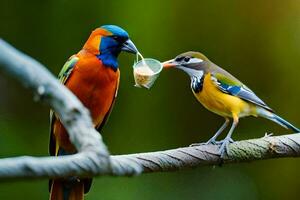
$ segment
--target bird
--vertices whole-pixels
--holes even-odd
[[[97,28],[92,32],[80,51],[69,58],[62,68],[58,76],[60,82],[66,86],[83,104],[89,110],[94,126],[100,132],[107,120],[113,107],[117,93],[119,85],[120,74],[118,62],[118,56],[122,51],[137,54],[138,50],[134,44],[130,39],[128,33],[123,29],[115,25],[104,25]],[[88,192],[91,186],[92,179],[88,178],[82,179],[75,177],[70,177],[63,179],[54,179],[49,181],[50,200],[79,200],[84,199],[84,193]],[[49,152],[51,156],[62,156],[76,153],[76,149],[71,143],[66,130],[57,115],[51,109],[50,114],[50,133]]]
[[[230,143],[234,142],[231,137],[234,130],[238,124],[240,118],[249,116],[262,117],[270,120],[286,128],[298,133],[300,132],[298,128],[293,125],[279,116],[268,106],[248,87],[228,72],[215,64],[204,55],[202,53],[193,51],[188,51],[177,56],[173,59],[166,61],[162,63],[165,69],[176,68],[181,70],[188,74],[191,80],[191,88],[194,95],[199,102],[207,109],[212,112],[225,118],[225,121],[215,134],[205,144],[220,144],[219,153],[222,159],[225,155],[228,152],[228,147]],[[232,125],[227,135],[223,140],[219,141],[216,140],[219,135],[224,131],[229,124],[232,118]],[[195,145],[200,145],[204,143],[199,143]]]

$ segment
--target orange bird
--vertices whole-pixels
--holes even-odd
[[[106,25],[98,28],[93,31],[81,50],[76,54],[70,57],[63,67],[59,75],[59,79],[67,88],[73,92],[90,112],[95,128],[100,131],[107,120],[113,106],[118,89],[120,72],[118,68],[118,63],[117,58],[121,51],[126,51],[137,55],[138,50],[130,39],[128,33],[120,27],[113,25]],[[69,177],[69,178],[49,180],[50,200],[80,200],[84,199],[84,193],[88,192],[90,188],[92,179],[88,178],[82,179],[75,177]],[[76,149],[71,143],[67,132],[57,116],[51,110],[50,115],[50,138],[49,151],[51,156],[61,156],[76,153]]]

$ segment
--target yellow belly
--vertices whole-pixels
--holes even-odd
[[[251,103],[249,103],[243,100],[238,97],[227,94],[220,91],[215,84],[215,83],[212,82],[211,78],[211,74],[207,74],[204,79],[203,86],[203,90],[198,93],[193,92],[198,101],[206,108],[211,111],[215,113],[224,117],[231,117],[234,115],[240,117],[248,116],[251,115],[255,115],[256,106]]]

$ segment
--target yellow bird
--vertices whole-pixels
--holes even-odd
[[[232,134],[238,123],[239,118],[248,116],[263,117],[273,121],[286,128],[291,129],[296,132],[300,132],[300,130],[274,113],[274,111],[263,102],[260,98],[256,96],[254,92],[232,75],[212,62],[205,56],[198,52],[189,51],[189,52],[183,53],[170,60],[163,63],[164,68],[177,68],[182,70],[190,76],[191,80],[191,88],[194,95],[203,106],[212,112],[225,118],[225,122],[215,134],[207,143],[217,144],[221,144],[219,152],[222,158],[228,150],[229,143],[234,141],[231,138]],[[217,138],[229,124],[230,118],[234,119],[232,125],[225,139],[221,141],[216,141]]]

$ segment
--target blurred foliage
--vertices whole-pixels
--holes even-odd
[[[296,125],[300,126],[299,110],[300,94],[299,84],[300,14],[300,1],[290,0],[283,1],[275,0],[258,1],[220,0],[207,1],[191,0],[180,1],[170,0],[161,1],[157,0],[146,1],[130,0],[123,1],[75,0],[42,0],[2,0],[0,16],[0,36],[18,48],[46,65],[56,75],[68,57],[78,51],[94,28],[104,24],[116,24],[126,29],[137,46],[145,57],[152,57],[163,61],[187,50],[201,51],[217,64],[225,68],[245,83],[282,116]],[[122,74],[118,99],[108,124],[103,131],[104,140],[113,154],[121,154],[159,150],[183,146],[200,141],[206,141],[222,125],[223,119],[204,109],[193,96],[190,90],[189,79],[184,73],[175,70],[165,71],[161,74],[155,85],[150,91],[133,88],[132,66],[134,56],[123,53],[119,58]],[[295,158],[263,161],[233,165],[204,167],[180,172],[149,174],[133,178],[119,177],[106,177],[96,178],[87,199],[216,199],[285,199],[299,199],[300,193],[298,189],[300,182],[299,168],[300,160]],[[47,155],[48,143],[48,107],[34,102],[30,94],[10,78],[0,74],[0,157],[24,155]],[[0,183],[0,199],[48,199],[47,180],[35,180],[33,181],[8,182]],[[265,132],[273,132],[277,134],[285,134],[290,132],[264,119],[247,118],[241,122],[234,135],[234,139],[238,140],[263,136]]]

